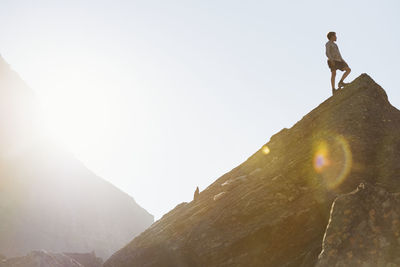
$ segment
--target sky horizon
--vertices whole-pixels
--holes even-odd
[[[367,73],[384,88],[393,106],[400,107],[400,82],[396,77],[400,56],[399,1],[337,1],[333,4],[327,1],[250,1],[243,3],[236,1],[107,1],[50,1],[4,0],[0,12],[0,54],[33,90],[40,104],[49,136],[71,152],[91,170],[131,196],[157,219],[180,203],[192,200],[197,185],[202,191],[219,177],[243,162],[266,143],[272,135],[284,128],[289,128],[331,95],[329,70],[326,63],[325,48],[327,31],[337,31],[338,45],[342,55],[352,69],[347,81],[351,81],[363,73]]]

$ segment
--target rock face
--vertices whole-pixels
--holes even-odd
[[[363,74],[312,111],[290,129],[284,129],[272,137],[269,142],[242,164],[218,179],[199,195],[195,201],[180,204],[105,262],[105,267],[162,266],[269,266],[304,267],[336,262],[329,256],[335,245],[330,249],[324,242],[325,250],[317,261],[322,249],[322,242],[329,219],[331,206],[336,197],[353,191],[360,183],[377,184],[388,192],[400,191],[400,112],[390,104],[385,91],[367,75]],[[376,209],[375,218],[377,223],[385,215]],[[395,242],[387,234],[381,242]],[[327,238],[333,234],[337,228],[328,229]],[[399,226],[394,224],[394,234]]]
[[[317,267],[352,266],[400,266],[400,193],[389,193],[386,189],[364,183],[359,185],[358,189],[354,192],[338,197],[334,202],[331,212],[331,216],[323,242],[323,250],[319,257]]]
[[[146,229],[153,221],[153,216],[141,207],[129,196],[93,173],[70,154],[57,147],[41,134],[35,110],[35,101],[33,93],[20,78],[0,57],[0,252],[8,258],[25,255],[31,251],[43,249],[58,252],[77,252],[84,253],[94,250],[99,257],[107,258],[115,251],[129,242],[131,238]]]

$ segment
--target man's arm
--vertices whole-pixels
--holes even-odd
[[[333,61],[334,59],[332,51],[332,46],[329,42],[326,46],[326,56],[327,56],[329,60]]]

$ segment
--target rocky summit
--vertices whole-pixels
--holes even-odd
[[[105,262],[106,267],[160,266],[164,267],[197,266],[279,266],[294,267],[317,266],[400,266],[399,234],[400,230],[397,192],[400,188],[400,112],[390,104],[386,92],[365,73],[356,79],[305,116],[291,128],[282,130],[243,163],[218,179],[206,189],[198,194],[193,202],[180,204]]]

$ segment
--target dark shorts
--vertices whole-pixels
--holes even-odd
[[[334,71],[338,69],[342,71],[344,71],[346,67],[348,67],[347,63],[343,61],[333,61],[329,60],[327,61],[329,68],[332,70],[330,71]]]

